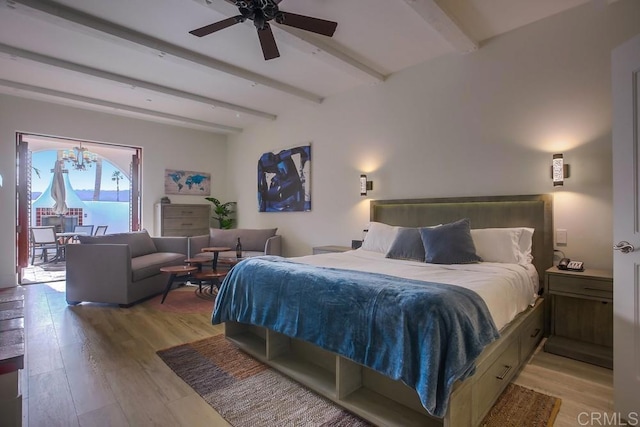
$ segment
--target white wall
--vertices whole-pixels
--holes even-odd
[[[16,132],[23,132],[142,147],[142,226],[153,233],[153,206],[164,194],[163,174],[165,168],[210,172],[212,176],[212,195],[225,199],[229,196],[226,164],[227,149],[226,136],[156,123],[72,108],[55,104],[8,96],[0,94],[0,175],[2,179],[0,187],[0,216],[3,220],[0,227],[0,244],[2,256],[0,260],[0,287],[16,286],[16,246],[15,242],[16,204]],[[210,203],[198,196],[175,196],[169,196],[173,203]]]
[[[604,8],[591,3],[487,41],[476,53],[443,57],[390,76],[386,82],[329,98],[323,103],[280,116],[276,122],[251,129],[229,139],[229,182],[238,196],[239,225],[243,227],[277,227],[284,238],[285,256],[309,254],[313,245],[332,244],[350,245],[350,240],[360,238],[363,226],[368,220],[369,202],[358,195],[358,175],[366,171],[375,184],[370,196],[375,199],[554,193],[555,227],[568,229],[568,245],[561,248],[567,256],[584,261],[591,268],[612,268],[612,217],[610,49],[640,31],[640,0],[623,0]],[[256,163],[261,153],[312,141],[312,213],[258,213],[256,198]],[[551,154],[561,151],[572,168],[564,187],[553,188],[550,178]]]
[[[605,8],[590,3],[488,41],[476,53],[443,57],[390,76],[386,82],[328,98],[319,106],[312,105],[280,116],[278,120],[231,137],[227,148],[222,136],[4,95],[0,95],[0,214],[4,220],[1,228],[0,287],[15,285],[15,132],[22,131],[143,147],[143,227],[153,230],[153,205],[163,194],[162,173],[165,168],[182,168],[212,172],[212,194],[224,200],[238,200],[239,227],[278,227],[284,237],[285,255],[307,255],[315,244],[346,244],[361,237],[361,231],[368,218],[369,200],[358,195],[358,175],[365,171],[374,182],[373,199],[392,198],[551,193],[555,195],[555,227],[568,229],[569,244],[561,250],[595,268],[611,268],[612,222],[610,49],[640,32],[640,1],[620,0]],[[256,164],[261,153],[312,141],[312,213],[257,213]],[[563,152],[573,174],[563,188],[553,189],[549,176],[550,159],[553,152]],[[171,197],[173,202],[200,203],[201,197]]]

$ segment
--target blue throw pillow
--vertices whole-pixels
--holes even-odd
[[[468,218],[433,228],[419,228],[423,243],[425,252],[425,260],[428,263],[443,264],[462,264],[479,262],[483,260],[476,253],[475,246],[470,231],[470,222]]]
[[[406,260],[413,260],[423,262],[425,261],[425,253],[422,238],[419,229],[415,228],[409,228],[401,227],[397,232],[396,236],[389,250],[386,255],[386,258]]]

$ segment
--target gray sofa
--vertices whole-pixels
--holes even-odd
[[[140,232],[123,233],[98,236],[79,236],[80,244],[69,244],[66,248],[66,299],[68,304],[73,305],[83,302],[111,303],[126,306],[162,292],[167,284],[168,276],[159,272],[162,266],[183,265],[188,253],[188,237],[152,237],[144,230]]]
[[[278,228],[264,229],[230,229],[226,230],[222,229],[211,228],[209,234],[189,237],[189,251],[190,257],[206,255],[202,253],[202,249],[206,247],[228,247],[233,249],[230,251],[220,252],[219,257],[236,257],[235,247],[237,243],[237,239],[240,238],[243,252],[243,257],[249,257],[261,255],[282,255],[282,240],[281,236],[276,234]]]

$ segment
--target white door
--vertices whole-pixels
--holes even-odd
[[[613,126],[613,189],[614,211],[614,241],[617,247],[614,256],[614,399],[615,411],[629,420],[637,420],[640,413],[640,140],[640,34],[614,50],[612,56]]]

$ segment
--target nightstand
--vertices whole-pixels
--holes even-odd
[[[552,267],[545,272],[545,294],[549,296],[550,304],[549,317],[550,335],[544,346],[545,351],[612,369],[613,365],[613,272],[606,270],[586,269],[582,272],[565,271]]]
[[[326,246],[321,246],[313,247],[313,255],[319,254],[330,253],[336,253],[345,252],[353,249],[350,248],[352,247],[344,246],[332,245],[328,245]]]

